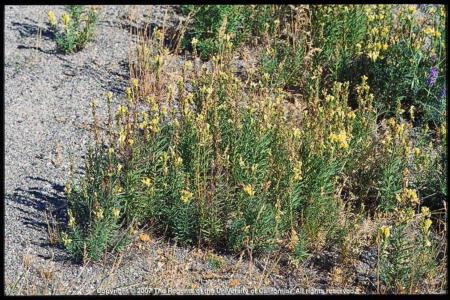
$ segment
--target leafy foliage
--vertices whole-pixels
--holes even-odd
[[[61,25],[58,26],[55,15],[51,10],[48,15],[51,28],[55,31],[57,47],[65,53],[72,53],[80,51],[92,38],[94,34],[97,21],[97,12],[95,8],[86,9],[80,5],[69,5],[67,11],[61,18]]]

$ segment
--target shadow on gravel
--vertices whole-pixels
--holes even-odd
[[[17,188],[13,193],[6,195],[7,199],[15,203],[19,204],[24,208],[18,207],[15,209],[24,212],[22,222],[29,227],[33,227],[38,230],[47,230],[48,225],[46,221],[39,212],[44,212],[42,213],[50,212],[53,219],[60,224],[65,221],[65,211],[67,203],[67,199],[64,195],[64,186],[39,177],[34,177],[28,176],[27,178],[41,183],[40,185],[26,189],[21,188]],[[50,184],[51,189],[48,191],[42,187],[42,183]],[[26,207],[34,208],[38,213],[30,212]]]
[[[30,24],[15,22],[11,23],[14,29],[18,31],[21,37],[30,37],[35,36],[40,34],[43,39],[52,40],[54,39],[54,35],[53,32],[45,28],[40,27],[40,26]]]
[[[19,211],[20,221],[28,228],[47,233],[45,238],[35,236],[36,240],[29,242],[32,244],[47,249],[61,250],[63,248],[59,245],[49,241],[49,228],[50,224],[64,229],[66,222],[66,212],[67,200],[64,194],[64,186],[50,181],[44,178],[28,176],[27,178],[36,182],[36,185],[27,189],[18,188],[12,193],[5,195],[5,199],[20,205],[14,207]],[[55,261],[67,261],[68,257],[64,252],[56,251],[49,251],[53,253],[51,256],[37,255],[46,259],[51,259]],[[51,186],[45,190],[44,185]],[[33,208],[32,210],[27,208]]]
[[[42,49],[42,48],[34,46],[27,46],[23,45],[19,45],[18,44],[17,49],[32,49],[37,50],[43,53],[48,54],[55,54],[58,53],[54,50],[47,50],[47,51]]]

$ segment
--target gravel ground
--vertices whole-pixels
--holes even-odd
[[[71,160],[82,173],[83,156],[92,138],[88,129],[91,122],[90,101],[97,98],[100,115],[105,115],[106,104],[103,100],[106,92],[111,91],[115,94],[113,102],[117,105],[128,80],[128,53],[132,38],[126,25],[134,24],[124,16],[152,19],[156,24],[162,21],[164,7],[155,6],[151,15],[148,10],[125,6],[101,6],[100,11],[100,20],[94,41],[88,44],[85,49],[71,56],[57,53],[51,32],[47,30],[47,10],[53,10],[58,17],[64,10],[64,6],[5,6],[5,13],[5,179],[5,285],[7,294],[48,294],[145,293],[158,292],[149,288],[160,287],[160,292],[175,293],[163,288],[231,288],[248,287],[323,288],[327,280],[317,277],[313,261],[303,276],[288,277],[275,274],[266,279],[260,263],[239,262],[239,257],[223,256],[223,265],[217,270],[210,265],[207,251],[176,246],[160,239],[145,243],[137,241],[120,257],[105,264],[92,264],[80,265],[71,262],[63,250],[49,243],[47,211],[63,208],[66,201],[63,190],[69,174],[69,167]]]

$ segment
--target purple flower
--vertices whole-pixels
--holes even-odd
[[[428,73],[427,84],[430,88],[431,87],[435,85],[438,75],[438,70],[434,65],[430,70],[429,75]]]

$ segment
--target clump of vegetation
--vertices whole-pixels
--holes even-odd
[[[414,209],[410,206],[395,220],[392,229],[388,226],[383,226],[380,228],[379,241],[379,275],[385,284],[384,292],[393,293],[406,293],[410,294],[419,292],[419,288],[431,283],[436,275],[436,270],[437,243],[430,241],[430,230],[432,223],[430,209],[423,205],[419,214],[415,214]]]
[[[404,5],[396,7],[392,5],[352,5],[348,6],[337,5],[333,6],[313,6],[313,45],[321,49],[320,54],[315,57],[317,63],[325,66],[331,80],[346,81],[353,81],[363,75],[367,75],[374,94],[378,100],[374,103],[381,112],[386,113],[388,117],[394,115],[398,106],[406,112],[410,109],[416,110],[416,121],[438,126],[444,122],[446,106],[445,76],[446,70],[446,45],[444,41],[445,31],[445,7],[427,6],[418,11],[416,5]]]
[[[264,32],[272,33],[275,28],[273,21],[277,16],[281,16],[283,12],[288,10],[288,6],[262,5],[204,5],[200,6],[194,5],[182,5],[182,13],[186,15],[190,14],[193,15],[193,21],[189,30],[186,34],[184,38],[183,44],[185,48],[189,48],[193,40],[197,47],[199,55],[202,59],[206,59],[218,53],[220,47],[219,34],[221,26],[225,26],[225,30],[230,36],[230,41],[234,47],[246,42],[253,41],[257,42],[261,37]]]
[[[201,39],[191,40],[193,60],[185,60],[178,73],[168,76],[165,63],[170,54],[163,44],[164,33],[158,30],[136,47],[130,69],[131,80],[123,103],[113,112],[110,93],[106,98],[108,109],[107,130],[101,132],[94,102],[92,107],[95,143],[86,160],[86,175],[77,183],[73,177],[66,188],[69,204],[67,229],[63,235],[63,243],[75,259],[99,260],[108,252],[120,251],[130,238],[133,231],[146,224],[183,244],[194,244],[236,253],[244,251],[250,256],[277,251],[288,253],[293,265],[325,249],[338,251],[342,263],[357,259],[363,244],[378,248],[379,292],[416,292],[423,286],[419,279],[433,277],[446,259],[442,237],[446,232],[446,124],[428,117],[423,107],[410,98],[393,102],[388,96],[390,85],[404,86],[398,93],[408,93],[419,77],[381,80],[373,71],[384,72],[390,68],[385,60],[398,59],[397,42],[405,38],[402,17],[414,24],[411,7],[405,12],[401,9],[396,20],[392,6],[355,6],[263,7],[232,7],[218,6],[199,8],[216,10],[216,14],[200,14],[201,21],[214,23],[214,34],[209,37],[214,45],[214,54],[206,64],[197,59],[206,48],[199,47]],[[233,34],[250,32],[237,26],[240,16],[246,10],[265,16],[269,12],[281,17],[262,27],[257,70],[248,70],[246,78],[240,77],[232,62],[237,50]],[[418,47],[446,47],[424,38]],[[372,222],[374,230],[362,233],[358,227],[365,222]],[[422,94],[422,102],[432,101],[432,94]],[[395,62],[408,66],[415,61],[399,59]],[[382,31],[378,36],[373,30],[375,25]],[[439,8],[426,13],[441,14]],[[446,107],[441,108],[440,114],[446,115]],[[261,30],[253,23],[251,30]],[[289,20],[289,26],[279,20]],[[430,226],[443,222],[445,226]]]
[[[48,21],[55,34],[57,47],[63,52],[67,54],[73,53],[82,50],[85,46],[93,37],[97,20],[98,13],[95,7],[86,8],[80,5],[69,5],[66,12],[61,17],[60,23],[58,23],[57,18],[52,10],[48,12]]]

